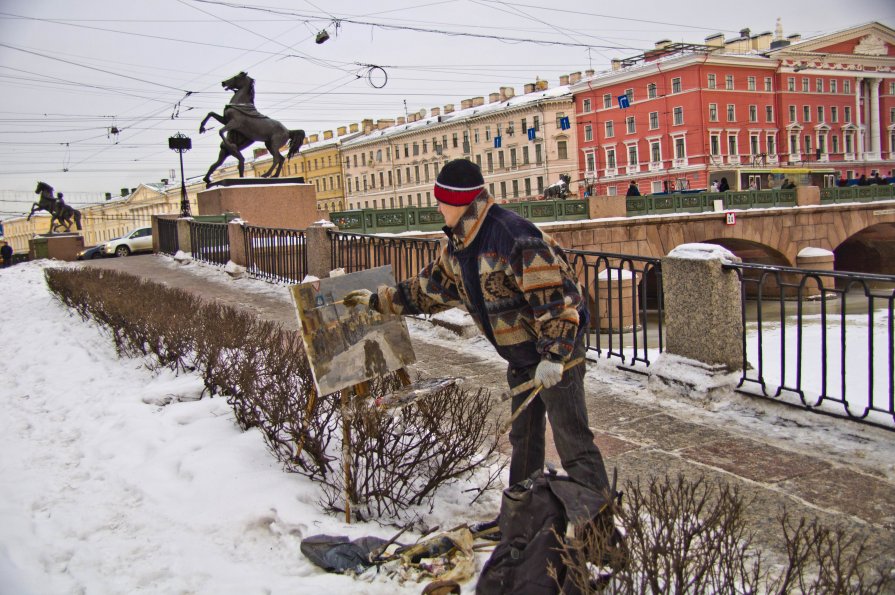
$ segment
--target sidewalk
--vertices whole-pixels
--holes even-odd
[[[817,518],[828,526],[842,526],[870,537],[872,549],[895,561],[895,448],[895,433],[797,410],[733,393],[710,411],[694,404],[659,399],[647,387],[647,376],[618,370],[613,361],[589,361],[586,385],[590,422],[608,469],[618,468],[620,485],[659,474],[698,476],[731,483],[752,503],[748,508],[750,526],[762,548],[780,552],[781,542],[778,516],[785,508],[792,517]],[[150,255],[87,261],[84,265],[122,271],[170,286],[198,293],[205,298],[250,311],[293,330],[299,327],[286,287],[246,278],[233,281],[219,268],[196,262],[183,266],[164,256]],[[456,339],[443,330],[433,332],[425,322],[411,322],[411,335],[418,362],[411,367],[411,375],[463,377],[467,386],[488,388],[495,397],[506,389],[503,366],[493,351],[463,348],[469,342],[483,339]],[[547,456],[557,462],[554,451]]]

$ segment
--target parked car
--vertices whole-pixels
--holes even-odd
[[[102,258],[106,256],[105,248],[105,244],[100,244],[81,251],[77,254],[77,260],[87,260],[99,258]]]
[[[124,256],[140,252],[148,252],[152,251],[152,227],[141,227],[130,232],[119,238],[108,241],[105,245],[105,252],[107,255]]]

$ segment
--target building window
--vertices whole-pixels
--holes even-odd
[[[812,150],[811,136],[809,135],[805,135],[804,140],[805,140],[804,144],[806,153],[810,154]]]
[[[614,137],[614,125],[613,121],[610,120],[605,122],[605,137],[610,138]]]
[[[452,147],[454,148],[458,148],[458,133],[453,133],[452,138]],[[405,147],[405,156],[407,156],[406,153],[406,144]]]
[[[843,93],[848,94],[852,93],[851,92],[851,81],[849,80],[844,80],[843,83]]]
[[[536,144],[535,147],[535,160],[537,165],[541,165],[543,163],[542,146],[541,144]]]
[[[756,77],[754,76],[750,76],[748,77],[747,78],[747,90],[752,91],[756,91]]]
[[[729,74],[725,76],[725,88],[728,90],[733,90],[734,88],[734,79],[733,75]]]
[[[592,126],[588,124],[584,126],[584,141],[589,142],[593,140],[593,137]]]
[[[803,122],[807,122],[806,123],[811,121],[811,117],[810,106],[805,105],[804,107],[803,105]]]
[[[558,159],[563,160],[568,159],[567,141],[563,140],[557,142],[557,149]]]
[[[512,189],[514,199],[519,197],[519,184],[518,180],[514,179],[513,181],[512,179]]]
[[[818,122],[821,123],[825,122],[825,113],[824,106],[817,106],[817,110]]]
[[[710,89],[715,89],[716,87],[716,75],[712,73],[711,73],[707,75],[707,88]]]
[[[838,135],[832,135],[831,138],[831,149],[832,153],[839,153],[839,139]]]
[[[677,137],[675,140],[675,159],[683,159],[686,157],[685,138],[683,137]]]
[[[835,95],[838,91],[838,81],[834,79],[833,79],[829,81],[830,93]]]
[[[759,135],[750,135],[750,152],[752,156],[756,156],[760,153],[759,144]]]
[[[633,134],[636,130],[635,124],[635,120],[634,116],[630,116],[626,118],[626,129],[628,134]]]
[[[501,198],[505,198],[507,197],[507,193],[506,182],[504,181],[500,181]]]
[[[728,135],[728,155],[733,156],[738,155],[737,140],[737,135]]]
[[[650,146],[651,148],[651,163],[657,163],[661,162],[661,147],[660,142],[656,141],[652,141]]]
[[[524,181],[524,188],[525,196],[530,196],[532,195],[532,191],[531,182],[530,178],[525,178]],[[590,155],[592,161],[594,155]]]
[[[795,78],[793,77],[788,77],[787,82],[787,91],[794,92],[795,90]]]
[[[659,125],[659,121],[658,112],[650,112],[649,117],[649,127],[651,130],[658,129]]]
[[[769,134],[766,138],[766,142],[768,155],[776,155],[775,136]]]
[[[604,94],[603,97],[603,102],[604,108],[611,108],[612,106],[612,98],[610,94]]]
[[[714,156],[720,156],[720,137],[716,134],[712,134],[710,137],[710,154]]]
[[[836,106],[831,106],[831,115],[830,117],[831,123],[838,123],[838,107]]]
[[[672,93],[680,93],[681,91],[681,79],[678,77],[676,77],[672,79]]]
[[[674,107],[673,112],[673,119],[674,125],[683,125],[683,108],[680,106],[677,107]]]
[[[801,79],[801,86],[802,92],[807,93],[809,92],[809,80],[806,76]]]
[[[851,107],[849,106],[845,106],[844,109],[844,114],[843,118],[845,123],[850,123],[852,122],[851,115]]]
[[[588,99],[583,99],[582,106],[582,111],[584,112],[588,112],[592,111],[591,106],[591,99],[587,98]]]
[[[499,170],[504,170],[505,168],[505,158],[503,150],[499,150],[498,153],[498,166]]]
[[[752,122],[757,122],[757,106],[755,105],[749,105],[749,121]]]
[[[636,167],[638,164],[638,149],[637,145],[628,145],[628,167]]]
[[[607,186],[606,188],[607,196],[617,196],[618,194],[618,189],[617,187],[613,185],[614,186]]]
[[[774,121],[773,106],[767,104],[766,109],[766,122],[770,123]]]
[[[796,106],[790,104],[789,109],[789,120],[792,124],[792,122],[796,122]]]
[[[772,77],[765,77],[764,80],[764,90],[767,92],[772,92],[773,88]]]
[[[709,120],[713,122],[718,122],[718,117],[717,104],[713,103],[709,103]]]
[[[528,146],[523,146],[522,151],[523,164],[528,164],[529,162],[529,150]]]
[[[615,149],[606,149],[606,158],[607,168],[611,169],[615,169],[617,167],[616,162],[616,154]]]
[[[648,94],[648,98],[652,99],[657,97],[657,85],[654,83],[650,83],[647,87]]]
[[[586,171],[591,172],[595,171],[595,155],[592,151],[585,154],[586,162]],[[530,194],[530,183],[528,179],[526,179],[526,190],[527,194]]]
[[[816,91],[819,93],[823,93],[823,79],[821,78],[817,78],[816,81]]]
[[[733,122],[736,120],[735,115],[735,105],[733,104],[728,104],[727,107],[727,121],[729,122]]]
[[[512,168],[516,168],[518,164],[517,161],[517,152],[516,148],[510,148],[510,164]]]
[[[539,131],[540,129],[540,120],[539,116],[534,116],[533,121],[533,127],[535,131]]]
[[[625,90],[625,95],[627,96],[629,104],[633,104],[634,102],[634,93],[633,88],[629,88]]]

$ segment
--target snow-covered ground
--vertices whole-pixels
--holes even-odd
[[[241,432],[223,398],[198,399],[202,386],[198,376],[149,371],[141,360],[118,359],[110,340],[95,324],[83,322],[52,297],[43,280],[43,268],[53,263],[38,261],[0,270],[0,302],[6,306],[0,328],[0,349],[4,371],[0,397],[0,593],[14,595],[153,593],[251,594],[256,593],[420,593],[422,584],[404,584],[372,574],[361,581],[324,572],[311,564],[299,551],[301,538],[316,534],[392,536],[394,529],[373,524],[344,524],[341,519],[321,513],[318,486],[301,476],[285,473],[267,450],[259,431]],[[470,506],[471,495],[454,488],[443,492],[426,523],[450,528],[464,521],[488,519],[497,512],[496,495]]]
[[[109,338],[93,322],[83,322],[52,297],[43,280],[43,269],[60,263],[38,261],[0,270],[0,321],[0,352],[4,371],[0,397],[0,594],[125,593],[354,593],[383,594],[420,593],[422,584],[400,584],[384,576],[366,575],[363,580],[328,574],[313,566],[299,551],[301,538],[316,534],[390,537],[395,530],[374,524],[343,524],[342,519],[320,512],[318,486],[301,476],[285,473],[267,450],[259,431],[239,431],[224,399],[198,399],[202,384],[197,376],[150,371],[143,361],[117,358]],[[660,405],[670,414],[698,423],[712,424],[811,454],[821,453],[845,463],[859,460],[890,479],[895,476],[895,444],[890,433],[771,405],[733,394],[709,404],[663,400]],[[425,522],[447,528],[466,521],[490,518],[498,509],[496,493],[470,504],[471,495],[456,486],[443,491]],[[644,377],[617,371],[614,361],[601,360],[588,366],[588,390],[610,389],[634,403],[658,404]],[[490,358],[503,367],[493,350],[480,335],[463,340],[444,328],[409,319],[413,339]],[[168,258],[170,266],[183,268],[211,283],[229,284],[291,303],[287,288],[247,278],[232,279],[220,268],[194,261],[184,266]],[[475,580],[464,585],[464,594],[473,592]]]

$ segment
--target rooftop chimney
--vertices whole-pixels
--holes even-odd
[[[613,71],[616,71],[621,69],[621,60],[619,59],[612,59],[611,62],[611,67]]]
[[[544,80],[537,80],[535,84],[535,87],[537,91],[542,91],[547,90],[549,86],[548,81]]]
[[[406,118],[403,116],[399,116],[397,119],[397,125],[402,125],[406,124]]]
[[[391,127],[395,125],[395,119],[381,119],[377,121],[376,128],[380,130],[386,129]]]
[[[333,132],[330,130],[326,130],[328,131],[324,131],[323,135],[323,139],[328,140],[333,138]]]
[[[535,84],[533,83],[529,83],[524,85],[524,94],[528,94],[534,92],[535,88]]]
[[[740,37],[745,38],[749,38],[751,34],[751,30],[748,28],[744,28],[740,30]]]
[[[561,86],[565,86],[569,85],[569,79],[570,79],[569,75],[560,75],[559,80],[559,85]]]
[[[504,101],[514,97],[515,94],[514,87],[505,86],[499,88],[500,96],[500,101]]]
[[[472,107],[476,107],[484,105],[484,98],[483,96],[480,96],[472,98]]]
[[[574,72],[570,74],[569,78],[569,82],[570,84],[574,84],[578,82],[582,79],[582,76],[580,71],[576,72]]]
[[[444,113],[447,114],[453,113],[455,109],[454,104],[445,104],[444,109]]]
[[[351,133],[355,133],[359,131],[359,125],[356,123],[351,123],[349,126],[349,130]]]
[[[489,103],[496,103],[500,101],[500,94],[499,92],[489,93]]]
[[[752,39],[752,49],[759,50],[766,50],[770,48],[773,38],[773,34],[768,31],[755,35]]]
[[[593,69],[587,69],[584,74],[585,74],[586,77],[590,77],[594,76],[595,72]]]
[[[308,142],[309,144],[317,142],[319,138],[319,134],[313,134],[308,137]]]
[[[364,134],[368,134],[374,130],[374,121],[371,119],[363,119],[361,123],[363,128]]]
[[[343,136],[347,134],[347,128],[344,126],[342,126],[337,128],[337,132],[338,136]]]
[[[441,111],[440,107],[432,107],[430,110],[430,115],[433,117],[438,117],[441,115]]]
[[[467,109],[472,106],[472,99],[464,99],[462,100],[461,101],[461,110],[463,110]]]

